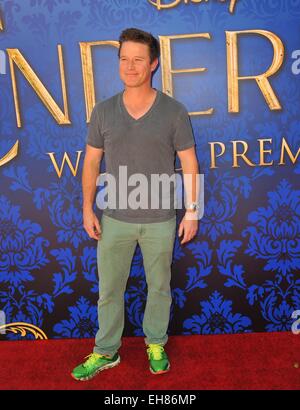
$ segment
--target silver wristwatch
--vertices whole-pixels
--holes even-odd
[[[186,211],[189,212],[197,212],[199,209],[199,207],[198,203],[194,202],[190,203],[186,208]]]

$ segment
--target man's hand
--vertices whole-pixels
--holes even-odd
[[[179,243],[183,244],[189,241],[196,235],[198,228],[198,220],[191,220],[187,218],[186,213],[179,226],[178,232],[178,236],[181,237],[183,233],[184,235],[182,241]]]
[[[90,238],[94,239],[99,240],[101,236],[101,226],[98,219],[93,211],[94,210],[83,210],[83,225]]]

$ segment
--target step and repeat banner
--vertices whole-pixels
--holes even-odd
[[[194,133],[200,170],[204,177],[204,212],[196,238],[185,245],[175,242],[172,269],[172,303],[169,334],[210,334],[296,330],[300,314],[300,163],[300,0],[57,0],[7,0],[0,3],[0,339],[5,340],[24,338],[70,338],[93,337],[98,328],[97,315],[98,283],[95,240],[89,239],[82,226],[82,206],[81,175],[88,123],[94,103],[109,98],[123,89],[118,73],[118,36],[125,28],[136,27],[150,32],[159,39],[161,47],[160,66],[153,79],[153,86],[182,102],[189,111]],[[124,335],[142,336],[142,322],[147,292],[141,251],[137,246],[125,296],[126,316]],[[180,173],[180,162],[176,158],[176,171]],[[184,214],[178,211],[178,224]],[[105,157],[100,172],[105,172]]]

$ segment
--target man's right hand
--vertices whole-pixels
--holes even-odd
[[[90,238],[92,238],[98,240],[101,238],[101,226],[97,217],[93,211],[94,210],[83,210],[83,225]]]

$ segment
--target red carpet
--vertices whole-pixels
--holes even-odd
[[[72,339],[64,340],[0,342],[0,389],[60,389],[141,390],[238,389],[300,389],[300,335],[296,336],[291,333],[254,333],[250,334],[195,336],[171,336],[166,348],[171,361],[171,369],[169,373],[159,376],[153,375],[149,372],[143,337],[125,337],[120,351],[121,361],[119,366],[102,372],[89,382],[77,382],[70,377],[70,371],[90,353],[93,346],[93,339]]]

